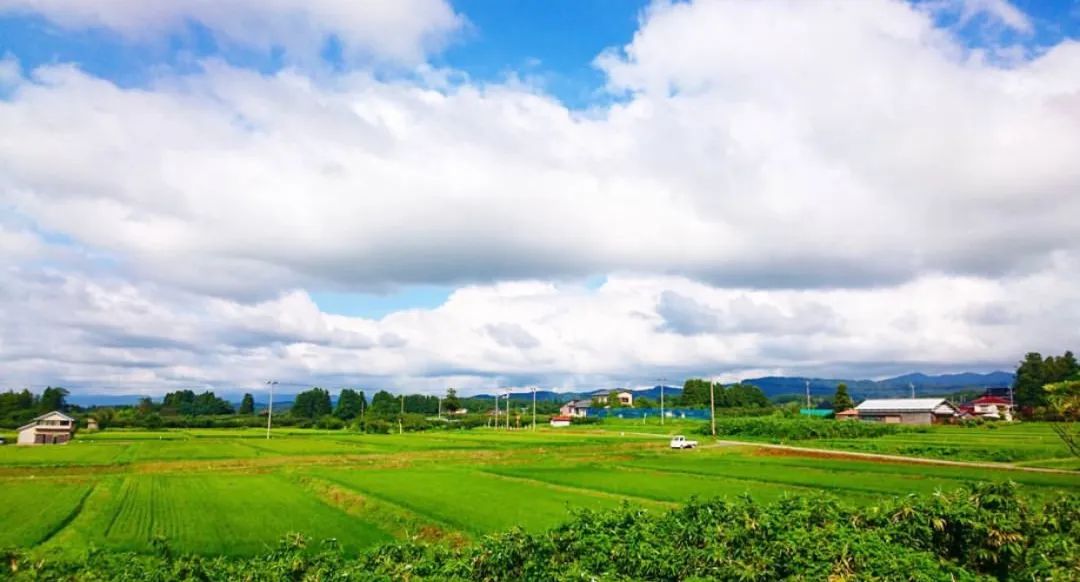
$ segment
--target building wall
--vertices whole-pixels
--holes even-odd
[[[872,422],[878,422],[904,424],[928,425],[933,423],[933,415],[928,412],[864,412],[860,411],[860,419]]]
[[[30,444],[31,445],[35,443],[35,428],[31,427],[23,430],[18,433],[17,444],[22,445]]]

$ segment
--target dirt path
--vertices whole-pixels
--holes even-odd
[[[782,445],[749,441],[742,441],[718,439],[706,445],[708,438],[701,438],[701,448],[712,448],[736,446],[752,447],[794,453],[800,456],[811,456],[860,459],[896,463],[921,464],[1020,471],[1057,474],[1080,475],[1080,472],[1062,469],[1023,466],[1015,464],[967,461],[957,461],[851,451]],[[620,431],[620,434],[639,436],[651,436],[667,440],[673,435]]]

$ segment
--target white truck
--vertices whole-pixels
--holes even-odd
[[[698,442],[693,440],[688,440],[682,435],[674,435],[670,442],[670,448],[675,449],[692,449],[697,447]]]

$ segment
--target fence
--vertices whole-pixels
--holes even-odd
[[[660,418],[660,408],[619,408],[617,409],[609,409],[589,410],[589,416],[594,416],[602,418],[622,418],[627,419]],[[706,409],[664,408],[664,418],[679,418],[705,420],[710,418],[710,411]]]

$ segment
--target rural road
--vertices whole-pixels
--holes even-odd
[[[711,448],[733,446],[744,446],[793,452],[801,454],[894,462],[974,468],[982,468],[1071,475],[1080,475],[1080,472],[1061,469],[1019,466],[1006,463],[974,462],[968,461],[956,461],[874,453],[803,447],[746,441],[722,440],[718,439],[711,444],[703,444],[701,448]],[[672,436],[652,433],[626,432],[624,434],[639,436],[653,436],[659,438],[668,439]],[[708,442],[703,437],[702,442]]]

